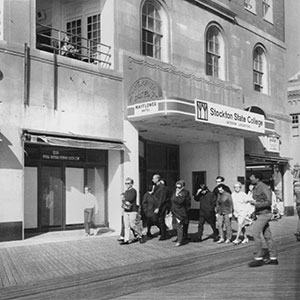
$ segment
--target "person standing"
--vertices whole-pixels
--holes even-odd
[[[242,186],[240,182],[238,182],[234,184],[234,191],[231,196],[232,196],[234,211],[234,215],[237,220],[238,227],[237,232],[236,238],[233,242],[233,244],[237,245],[241,243],[248,243],[249,241],[248,236],[247,238],[246,230],[245,226],[250,224],[253,222],[252,221],[250,217],[254,210],[253,206],[248,202],[249,197],[248,197],[246,193],[241,190]],[[241,241],[239,237],[240,237],[241,232],[243,236],[243,241]]]
[[[91,231],[90,233],[91,228],[95,228],[95,220],[94,222],[95,215],[98,211],[98,204],[95,196],[91,193],[91,190],[87,185],[84,189],[84,208],[85,206],[84,213],[84,223],[86,237],[87,236],[91,235]]]
[[[218,186],[221,184],[223,184],[224,188],[225,191],[230,194],[232,193],[230,189],[227,185],[224,184],[225,178],[221,176],[217,176],[216,179],[216,184],[217,184],[213,191],[213,192],[217,198],[219,193],[218,188]]]
[[[250,180],[254,187],[252,196],[254,200],[247,200],[255,206],[255,212],[256,218],[252,226],[252,231],[254,242],[255,249],[254,250],[254,259],[249,263],[249,267],[257,267],[266,264],[278,265],[277,255],[277,251],[275,243],[273,239],[269,223],[272,218],[271,205],[272,207],[272,199],[271,192],[266,184],[262,182],[263,177],[262,173],[252,173],[250,176]],[[263,258],[262,239],[262,235],[265,240],[269,251],[269,258]]]
[[[186,236],[185,237],[185,232],[188,222],[188,211],[189,203],[191,203],[191,197],[189,191],[185,189],[185,182],[182,180],[180,180],[176,182],[176,190],[174,194],[172,195],[171,200],[172,208],[171,208],[176,229],[177,233],[177,238],[176,247],[180,246],[184,243]]]
[[[300,241],[300,182],[295,182],[294,185],[294,192],[296,200],[296,209],[298,216],[298,220],[297,229],[295,235],[298,241]]]
[[[217,227],[218,225],[219,234],[220,238],[217,243],[231,243],[232,233],[231,220],[233,212],[233,203],[232,198],[230,193],[226,192],[226,188],[224,184],[223,185],[222,183],[218,185],[218,191],[219,193],[217,198],[216,209]],[[224,237],[223,225],[225,225],[226,233],[226,241]]]
[[[139,229],[138,222],[138,209],[136,201],[137,196],[137,192],[136,191],[133,187],[134,182],[133,179],[128,177],[125,181],[125,184],[127,188],[123,195],[123,199],[122,199],[124,211],[124,241],[121,242],[120,245],[126,245],[130,244],[133,240],[133,237],[131,237],[131,228],[137,235],[138,239],[140,243],[144,243],[145,241],[142,235],[142,231],[140,227]]]
[[[194,201],[200,202],[199,217],[198,229],[197,240],[195,241],[202,241],[202,238],[204,227],[205,222],[207,222],[211,227],[213,231],[212,238],[213,236],[214,241],[218,241],[218,231],[216,227],[216,217],[215,213],[216,201],[216,197],[214,193],[210,191],[206,185],[205,184],[201,184],[194,197]]]
[[[154,211],[155,214],[157,214],[158,223],[160,228],[160,236],[159,240],[162,241],[167,239],[167,228],[165,222],[165,217],[169,203],[168,194],[168,190],[164,184],[161,180],[161,176],[159,174],[155,174],[152,179],[154,186],[153,196],[157,199],[157,207]]]
[[[153,194],[154,185],[149,185],[148,187],[148,191],[144,194],[142,204],[142,213],[144,220],[145,227],[147,227],[147,236],[150,238],[154,237],[151,233],[151,228],[154,224],[155,225],[159,228],[160,227],[158,223],[157,213],[153,212],[158,208],[158,201],[157,199]]]

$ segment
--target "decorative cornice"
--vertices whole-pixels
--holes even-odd
[[[288,98],[296,98],[294,97],[299,98],[300,96],[300,90],[291,90],[293,91],[288,91]]]
[[[133,63],[139,65],[159,70],[168,73],[185,78],[187,79],[205,83],[208,84],[228,90],[235,92],[241,92],[242,90],[241,88],[232,84],[226,84],[226,82],[224,82],[220,81],[215,78],[203,77],[197,76],[197,75],[193,73],[189,73],[179,70],[175,67],[173,65],[169,65],[163,66],[159,63],[151,63],[147,60],[143,59],[132,58],[134,57],[130,56],[129,55],[128,60],[129,64]]]
[[[222,3],[218,1],[206,0],[185,0],[188,2],[192,3],[192,4],[200,6],[205,9],[217,15],[234,23],[236,23],[236,18],[235,20],[236,14],[230,8],[226,6]]]

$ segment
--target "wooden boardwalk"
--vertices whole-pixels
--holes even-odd
[[[217,245],[210,240],[199,243],[192,243],[176,249],[171,241],[158,242],[156,238],[144,244],[133,244],[129,246],[119,246],[116,242],[115,237],[104,238],[84,239],[73,241],[4,248],[0,248],[0,276],[1,280],[0,299],[181,299],[300,299],[300,242],[297,242],[292,233],[296,225],[297,218],[290,217],[272,224],[279,251],[279,266],[265,266],[257,268],[249,268],[247,264],[251,258],[253,244],[235,246],[231,245]]]

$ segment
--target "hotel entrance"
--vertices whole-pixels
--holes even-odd
[[[140,137],[139,147],[140,175],[140,200],[146,191],[149,184],[152,184],[152,176],[155,174],[160,174],[163,179],[165,179],[167,186],[172,189],[175,185],[176,181],[180,179],[179,158],[179,146],[177,145],[167,144],[146,140]]]

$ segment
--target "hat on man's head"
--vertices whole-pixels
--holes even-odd
[[[181,188],[185,186],[185,181],[184,180],[180,180],[176,182],[176,186],[180,187],[178,186],[182,187]]]

